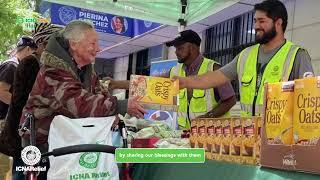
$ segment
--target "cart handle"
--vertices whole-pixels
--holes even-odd
[[[115,151],[116,147],[107,145],[93,144],[80,144],[82,145],[78,145],[68,146],[60,148],[54,149],[50,152],[44,153],[43,152],[42,157],[55,156],[55,157],[69,154],[83,152],[102,152],[106,153],[115,154]]]

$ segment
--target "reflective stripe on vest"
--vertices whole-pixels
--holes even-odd
[[[190,127],[190,123],[188,119],[193,119],[208,112],[218,105],[218,104],[215,99],[214,93],[214,89],[200,90],[202,89],[194,89],[192,95],[193,96],[190,101],[189,103],[188,101],[187,94],[187,90],[186,89],[182,89],[179,93],[179,100],[178,121],[179,127],[182,128],[189,129]],[[205,57],[199,69],[198,74],[199,75],[205,74],[207,72],[212,70],[215,63],[213,60],[210,60],[206,58]],[[179,64],[173,68],[170,73],[170,77],[176,76],[185,77],[186,77],[186,74],[183,68],[183,64]],[[189,117],[188,114],[188,109],[189,111]]]
[[[259,48],[259,44],[249,47],[243,50],[240,54],[238,59],[237,68],[240,95],[241,111],[241,116],[245,117],[252,116],[253,104],[254,99],[255,95],[257,96],[255,110],[255,115],[260,115],[264,111],[262,106],[263,102],[264,90],[264,84],[269,82],[270,83],[284,81],[288,81],[293,65],[296,54],[300,47],[296,45],[289,41],[287,41],[278,51],[267,64],[262,76],[260,85],[257,95],[256,92],[256,84],[257,76],[256,67]]]

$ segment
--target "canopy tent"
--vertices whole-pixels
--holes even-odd
[[[163,24],[161,26],[151,31],[139,35],[132,38],[127,38],[119,36],[100,33],[99,39],[102,50],[98,56],[102,58],[113,58],[125,56],[131,53],[154,46],[158,45],[173,39],[180,30],[184,29],[183,25],[182,28],[178,28],[181,24],[186,26],[190,29],[194,30],[199,33],[213,25],[228,19],[229,17],[238,15],[251,10],[253,5],[262,0],[67,0],[46,0],[44,1],[65,5],[82,8],[99,12],[134,18]],[[123,40],[117,41],[122,38]]]
[[[45,0],[51,2],[88,9],[92,10],[102,12],[134,18],[141,19],[173,26],[179,26],[180,23],[189,25],[194,23],[222,10],[223,9],[232,5],[238,2],[240,0],[67,0]]]

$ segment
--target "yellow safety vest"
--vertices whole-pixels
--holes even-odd
[[[187,91],[186,87],[185,89],[181,89],[179,92],[179,101],[178,116],[178,120],[179,128],[182,129],[189,129],[190,127],[190,120],[195,118],[206,113],[211,110],[218,105],[214,95],[214,90],[213,88],[205,90],[199,89],[193,89],[192,96],[192,97],[188,103]],[[205,74],[206,72],[211,71],[213,70],[213,66],[216,62],[212,60],[205,58],[204,59],[199,69],[198,74],[199,75]],[[183,67],[183,64],[179,64],[173,68],[170,72],[170,77],[172,78],[174,76],[186,77],[186,74]],[[228,112],[226,115],[229,114]]]
[[[267,65],[262,75],[260,86],[256,93],[257,73],[257,60],[259,48],[259,44],[251,46],[243,50],[240,54],[238,59],[237,68],[239,86],[241,109],[241,117],[251,117],[254,110],[256,116],[262,115],[263,109],[264,84],[284,81],[288,81],[292,69],[296,54],[300,47],[296,45],[289,41],[287,41],[278,51],[272,58]]]

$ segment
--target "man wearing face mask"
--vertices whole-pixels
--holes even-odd
[[[257,44],[244,49],[241,53],[234,58],[234,60],[219,70],[207,73],[201,76],[184,78],[179,78],[181,88],[204,88],[202,89],[216,87],[232,80],[238,79],[239,85],[241,108],[241,116],[245,117],[257,115],[261,115],[262,111],[264,88],[264,84],[268,82],[270,83],[297,79],[303,77],[304,73],[313,71],[310,57],[306,50],[285,39],[284,37],[284,33],[286,29],[288,16],[287,11],[283,3],[277,0],[267,0],[254,6],[255,13],[254,18],[254,27],[256,35],[256,40]]]

